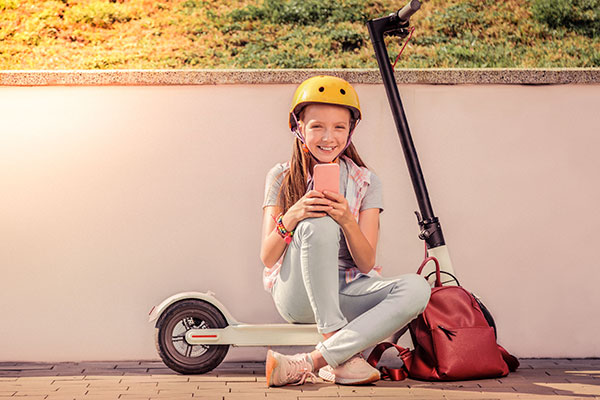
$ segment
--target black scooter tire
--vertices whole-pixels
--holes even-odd
[[[218,366],[224,360],[230,345],[189,345],[182,336],[186,331],[193,328],[203,329],[225,328],[228,324],[221,312],[214,306],[205,301],[194,299],[188,299],[174,303],[163,312],[156,325],[155,336],[156,347],[160,357],[167,367],[181,374],[201,374],[209,372]],[[175,329],[177,329],[177,335],[173,336]],[[195,350],[200,354],[194,355]]]

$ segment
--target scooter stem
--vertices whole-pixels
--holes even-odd
[[[384,35],[403,36],[408,35],[408,17],[418,9],[421,4],[416,0],[412,0],[407,6],[398,12],[385,17],[368,21],[367,25],[375,52],[380,71],[400,140],[421,214],[417,213],[417,217],[421,230],[419,237],[426,242],[428,250],[445,245],[443,234],[438,218],[434,214],[421,168],[400,97],[384,39]],[[407,17],[406,10],[410,10]]]

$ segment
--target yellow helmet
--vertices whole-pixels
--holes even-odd
[[[339,105],[346,107],[350,110],[354,127],[361,118],[359,99],[355,89],[346,81],[338,77],[319,75],[307,79],[298,86],[294,95],[289,117],[289,123],[292,130],[296,129],[298,114],[304,106],[313,103],[319,103]]]

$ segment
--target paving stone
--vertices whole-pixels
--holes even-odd
[[[514,390],[518,393],[523,394],[529,393],[530,394],[536,394],[551,395],[555,394],[552,387],[548,387],[543,385],[513,385]]]
[[[150,399],[171,400],[189,400],[194,399],[191,394],[187,395],[188,394],[167,394],[163,395],[160,395],[151,397]]]
[[[91,384],[90,383],[82,380],[58,380],[54,379],[50,382],[50,386],[71,387],[87,387]]]
[[[7,371],[21,371],[42,370],[51,370],[55,365],[51,363],[8,363],[8,365],[4,365],[0,364],[0,370]]]
[[[83,388],[63,387],[59,387],[55,392],[55,393],[59,394],[78,395],[76,396],[84,395],[88,392],[88,388]]]
[[[73,365],[65,366],[55,365],[53,369],[52,370],[57,372],[66,373],[80,374],[83,369],[84,371],[84,368],[96,368],[98,367],[87,365]]]
[[[114,382],[118,383],[122,380],[122,376],[107,376],[89,375],[85,375],[82,380],[83,382],[87,382],[91,383],[96,382]],[[58,380],[60,377],[56,379]]]
[[[128,383],[126,382],[121,384],[119,379],[116,380],[86,380],[82,382],[87,384],[90,389],[102,388],[113,387],[127,387]],[[158,386],[158,382],[138,382],[134,384],[140,385],[153,386]]]
[[[104,395],[105,396],[118,396],[122,394],[127,394],[127,390],[90,390],[84,395],[86,396],[95,395],[100,396]]]
[[[46,377],[44,377],[52,381],[84,381],[85,377],[85,375],[60,375],[60,374],[56,376]]]
[[[119,379],[122,382],[158,382],[165,379],[166,376],[158,375],[150,375],[134,375],[120,376]],[[176,381],[183,381],[188,382],[189,378],[180,375],[172,377],[167,375],[167,378]]]
[[[528,394],[518,394],[517,397],[518,399],[537,400],[549,400],[547,399],[556,400],[573,400],[577,397],[569,396],[554,395],[548,396],[550,395]],[[590,400],[589,396],[586,400]]]
[[[256,376],[249,375],[245,374],[223,374],[218,376],[219,380],[224,380],[228,382],[256,382],[258,381]]]
[[[169,398],[174,397],[181,398],[185,398],[183,397],[190,399],[193,397],[193,392],[189,392],[175,391],[170,390],[164,391],[160,390],[158,394],[156,395],[152,395],[152,397],[156,397]]]
[[[132,387],[128,387],[128,388],[123,394],[131,395],[135,394],[142,395],[157,395],[160,393],[160,389],[156,387],[141,387],[136,386]]]
[[[206,395],[208,396],[202,395],[194,395],[193,399],[196,400],[223,400],[223,396],[221,395]],[[157,398],[151,398],[151,400],[155,400]]]
[[[223,381],[219,381],[215,382],[162,382],[157,385],[159,389],[169,389],[186,388],[194,390],[210,389],[219,388],[227,388],[227,382]]]
[[[197,376],[205,376],[203,375],[185,375],[177,373],[172,373],[174,372],[169,370],[167,373],[158,373],[160,372],[153,373],[151,373],[155,371],[149,371],[144,375],[149,375],[154,377],[165,378],[183,380],[190,380],[190,378]]]
[[[455,391],[444,391],[443,394],[445,399],[451,400],[484,399],[517,399],[517,393],[505,394],[501,395],[489,393],[481,392]]]
[[[522,381],[526,379],[527,378],[523,375],[518,373],[512,373],[507,376],[500,379],[498,380],[503,383],[507,383],[517,381]]]
[[[20,377],[55,377],[59,375],[59,373],[55,371],[47,370],[22,370],[24,371],[12,372],[8,372],[7,371],[5,376]],[[1,373],[0,376],[2,375]]]
[[[154,375],[180,375],[177,373],[167,368],[155,367],[150,367],[146,368],[147,372]],[[145,366],[140,366],[143,367]]]
[[[369,395],[373,393],[375,389],[375,385],[369,385],[365,386],[338,386],[338,392],[340,397],[351,396],[365,395]]]
[[[36,387],[50,388],[52,384],[52,381],[23,381],[19,380],[19,381],[8,382],[0,384],[0,387],[6,388],[7,387],[13,388]]]
[[[203,382],[220,381],[224,379],[220,378],[215,374],[211,373],[212,374],[193,375],[189,375],[187,379],[191,382]]]
[[[266,392],[266,397],[267,399],[276,400],[287,400],[298,399],[299,394],[295,393],[275,392]]]
[[[162,388],[160,385],[157,390],[158,390],[159,395],[161,393],[171,392],[178,393],[192,393],[196,390],[198,390],[194,387],[189,387],[185,386],[179,387],[176,386],[168,388]]]
[[[23,390],[17,390],[15,394],[14,395],[15,397],[22,396],[35,396],[39,395],[44,396],[53,393],[55,393],[55,391],[51,391],[40,389],[41,390],[31,389],[27,389]]]
[[[146,368],[138,368],[136,369],[132,368],[129,368],[125,369],[121,369],[117,371],[122,371],[124,376],[137,375],[144,375],[148,373],[148,369]]]
[[[329,396],[339,396],[339,390],[340,386],[334,384],[321,382],[316,384],[305,384],[300,387],[301,392],[305,394],[305,395],[318,396],[324,395]],[[287,387],[283,387],[282,390],[288,389]],[[269,391],[270,391],[276,388],[270,388]]]
[[[124,375],[125,371],[125,370],[106,369],[94,367],[90,367],[92,368],[84,368],[79,374],[79,375],[90,376],[88,375],[105,376],[120,376]]]
[[[303,392],[306,388],[323,387],[330,386],[332,385],[316,384],[308,384],[296,386],[269,387],[267,387],[266,382],[257,383],[265,389],[265,394],[272,393],[281,393],[285,394]]]
[[[137,360],[132,360],[128,361],[120,361],[116,362],[116,368],[139,368],[142,362],[143,361]]]

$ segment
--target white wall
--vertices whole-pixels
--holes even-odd
[[[261,209],[265,174],[272,165],[289,157],[291,140],[285,120],[294,85],[224,85],[220,86],[78,87],[0,87],[0,340],[0,360],[29,361],[154,359],[153,326],[146,321],[150,308],[169,295],[185,290],[213,291],[238,320],[253,322],[281,321],[268,294],[262,290],[259,254]],[[599,263],[594,256],[600,237],[600,189],[598,184],[600,136],[600,85],[528,86],[472,85],[445,86],[403,85],[400,89],[435,211],[440,218],[455,267],[463,285],[481,295],[498,322],[500,343],[520,357],[600,357],[600,322],[597,318]],[[365,117],[354,139],[361,154],[383,181],[385,205],[378,258],[387,276],[414,271],[422,258],[422,242],[417,239],[416,203],[382,85],[357,85]],[[261,359],[264,349],[232,352],[230,357]]]

